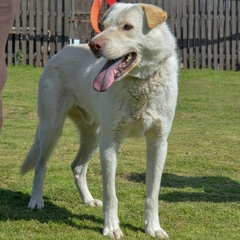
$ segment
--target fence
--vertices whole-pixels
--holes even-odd
[[[22,0],[21,3],[20,9],[16,15],[6,46],[6,61],[7,65],[18,64],[24,64],[43,66],[47,61],[51,57],[65,45],[69,42],[69,22],[70,6],[69,1],[57,0],[46,0],[42,1],[36,0]]]
[[[240,0],[234,0],[141,0],[130,1],[126,0],[123,2],[141,3],[151,3],[159,6],[168,12],[168,23],[173,33],[176,37],[180,52],[181,64],[183,68],[207,68],[233,70],[240,70]],[[46,0],[42,1],[30,0],[22,0],[21,9],[15,19],[14,28],[10,34],[9,40],[7,46],[7,62],[9,66],[13,61],[17,63],[20,55],[18,50],[21,50],[23,64],[37,65],[44,65],[49,58],[58,51],[72,39],[75,38],[80,39],[81,43],[89,41],[95,34],[92,29],[90,23],[89,18],[92,1],[88,0]],[[105,2],[102,11],[108,9]]]
[[[168,22],[178,41],[178,44],[182,51],[182,60],[184,68],[204,68],[208,67],[214,69],[239,70],[240,56],[240,2],[237,0],[176,0],[178,1],[170,0],[171,1],[165,0],[163,1],[157,1],[159,6],[162,6],[169,14]]]

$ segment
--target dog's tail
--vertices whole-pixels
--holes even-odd
[[[20,169],[20,174],[23,175],[27,173],[27,172],[31,170],[36,166],[36,162],[40,152],[39,145],[38,130],[37,128],[35,139],[33,144],[24,161]]]

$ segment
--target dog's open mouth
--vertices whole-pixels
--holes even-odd
[[[118,78],[128,71],[135,60],[137,55],[136,53],[132,52],[128,54],[127,54],[120,58],[112,60],[108,60],[104,66],[94,80],[93,84],[93,88],[97,91],[99,92],[103,92],[107,90],[112,84],[114,80]]]

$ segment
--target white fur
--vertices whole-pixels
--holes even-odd
[[[105,31],[94,37],[92,41],[102,40],[106,43],[101,51],[102,58],[96,59],[87,45],[67,46],[55,56],[49,60],[40,79],[38,106],[39,124],[36,134],[35,141],[22,166],[21,173],[23,174],[35,167],[35,173],[32,194],[28,207],[32,209],[40,209],[44,207],[43,198],[43,188],[47,162],[61,134],[64,121],[66,117],[70,117],[77,127],[80,133],[81,146],[75,159],[72,164],[72,169],[76,184],[83,203],[93,206],[102,206],[102,201],[93,198],[88,188],[86,180],[86,174],[89,161],[99,148],[103,179],[103,201],[104,223],[103,234],[115,239],[119,239],[124,235],[119,227],[118,210],[118,202],[115,189],[115,178],[117,163],[117,156],[118,150],[125,137],[131,136],[136,137],[146,136],[147,148],[146,181],[145,220],[145,232],[153,236],[163,238],[168,237],[167,233],[160,227],[158,212],[158,198],[162,173],[167,153],[167,140],[174,116],[177,97],[177,87],[178,63],[175,48],[175,40],[165,23],[159,24],[153,30],[147,27],[145,16],[139,4],[126,4],[120,3],[110,8],[104,19]],[[118,58],[132,51],[138,52],[136,66],[122,78],[114,83],[106,92],[95,92],[92,86],[93,80],[105,63],[107,58],[112,59]],[[122,27],[126,22],[131,24],[135,27],[130,31],[123,31]]]

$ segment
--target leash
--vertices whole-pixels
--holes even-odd
[[[102,31],[99,28],[99,21],[100,13],[102,5],[102,0],[94,0],[92,5],[90,15],[90,19],[92,27],[96,33],[100,33]],[[106,2],[107,2],[109,6],[111,6],[115,3],[117,3],[117,0],[106,0]]]

